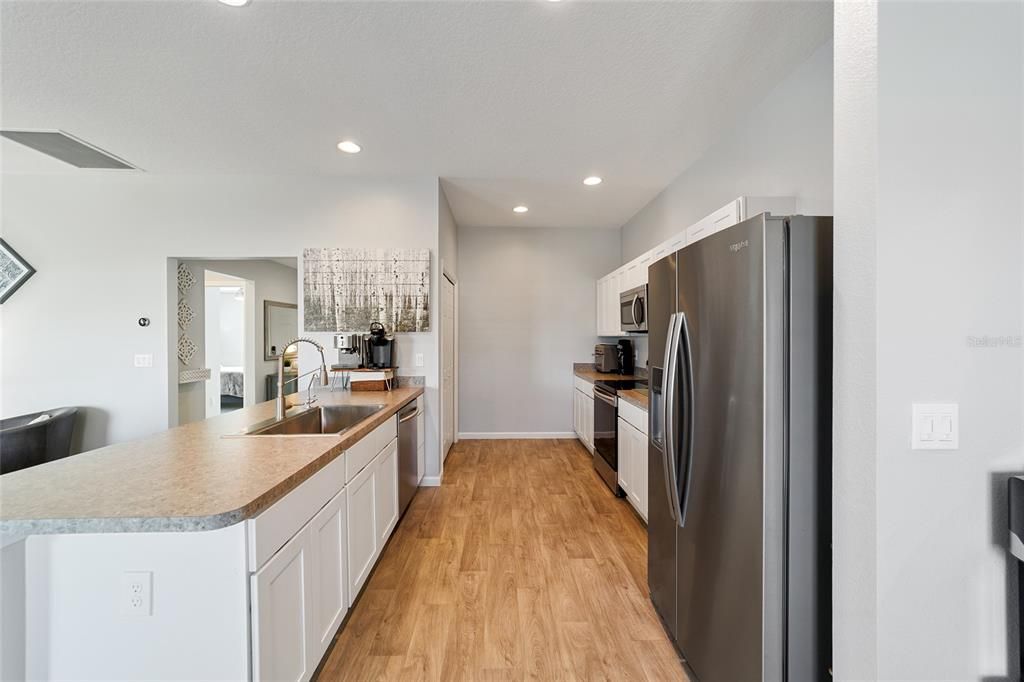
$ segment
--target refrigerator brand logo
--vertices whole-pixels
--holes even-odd
[[[732,244],[731,244],[729,248],[731,252],[736,253],[745,248],[749,247],[749,240],[745,240]]]

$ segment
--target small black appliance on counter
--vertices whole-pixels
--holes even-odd
[[[369,333],[362,336],[362,364],[364,368],[380,369],[393,368],[397,359],[394,336],[387,333],[383,325],[378,322],[373,322],[370,327]]]
[[[633,375],[635,367],[635,359],[632,341],[628,339],[620,339],[617,344],[617,360],[620,374],[625,375]]]

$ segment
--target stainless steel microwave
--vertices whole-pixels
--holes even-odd
[[[648,293],[647,284],[624,291],[620,295],[620,323],[623,330],[629,332],[648,332],[647,315],[647,301]]]

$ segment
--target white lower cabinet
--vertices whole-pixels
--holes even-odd
[[[312,623],[310,609],[312,598],[312,574],[310,536],[307,527],[297,534],[251,577],[251,599],[253,678],[257,680],[284,680],[293,681],[309,679],[313,671]]]
[[[593,454],[594,448],[593,439],[594,406],[592,394],[588,395],[577,388],[573,392],[573,428],[579,439]],[[586,384],[591,390],[593,385]]]
[[[348,484],[349,560],[349,598],[353,601],[363,586],[383,548],[398,522],[398,443],[396,438]]]
[[[350,605],[366,581],[398,521],[398,447],[396,422],[385,422],[340,457],[248,523],[250,566],[259,566],[250,575],[250,603],[252,680],[304,681],[311,678],[344,619]],[[378,450],[370,460],[363,452],[368,445]]]
[[[309,524],[312,569],[311,573],[312,595],[311,612],[313,632],[314,661],[313,669],[326,651],[345,616],[349,606],[347,572],[347,494],[344,489],[330,501]]]
[[[375,488],[376,519],[375,523],[377,527],[377,553],[379,554],[397,524],[399,516],[398,499],[398,442],[396,438],[379,456],[376,463],[377,469],[374,482]]]
[[[348,611],[347,589],[346,494],[343,490],[251,577],[252,620],[254,680],[309,680]]]
[[[618,418],[618,437],[619,483],[626,495],[627,499],[633,506],[641,517],[646,521],[648,508],[648,459],[647,436],[624,419]]]
[[[588,449],[593,453],[594,449],[594,401],[593,397],[584,395],[582,403],[584,442]]]
[[[354,600],[368,577],[376,557],[377,540],[376,513],[376,468],[371,463],[348,484],[348,522],[349,526],[348,539],[349,593]]]

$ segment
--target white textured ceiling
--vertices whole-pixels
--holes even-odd
[[[264,173],[378,176],[440,175],[458,223],[469,226],[619,227],[831,34],[830,2],[543,2],[301,2],[257,0],[238,10],[212,0],[87,2],[6,0],[0,3],[1,127],[63,129],[152,173]],[[3,172],[99,172],[76,170],[2,140]],[[365,151],[357,155],[341,154],[334,146],[342,138],[358,139]],[[590,189],[579,182],[589,173],[604,176],[604,184]],[[509,210],[518,202],[530,205],[530,213],[518,217]]]

